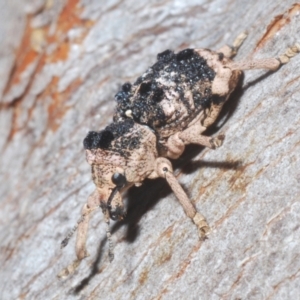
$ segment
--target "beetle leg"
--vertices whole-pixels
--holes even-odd
[[[75,231],[77,230],[76,247],[76,251],[77,259],[67,267],[62,270],[58,275],[59,278],[63,278],[75,272],[76,269],[79,265],[82,260],[83,259],[88,256],[86,249],[86,242],[88,227],[90,216],[89,216],[91,212],[99,207],[99,199],[98,194],[96,189],[89,197],[87,203],[85,203],[82,209],[82,213],[81,217],[77,223],[72,230],[62,242],[60,247],[65,247],[68,243],[69,240]]]
[[[187,216],[195,223],[198,228],[199,238],[203,239],[210,233],[210,229],[203,215],[196,211],[196,208],[188,197],[183,189],[177,180],[173,173],[173,169],[170,161],[165,158],[160,157],[156,159],[156,168],[155,170],[158,176],[166,179],[166,180],[182,206]]]
[[[265,69],[273,71],[277,70],[281,65],[288,63],[290,59],[298,53],[300,52],[300,44],[296,43],[295,45],[287,49],[284,54],[281,55],[276,58],[270,58],[251,60],[236,62],[230,62],[226,65],[232,70],[239,70],[260,69]]]
[[[223,144],[223,140],[225,139],[225,135],[221,134],[215,137],[211,137],[200,134],[205,130],[206,130],[206,127],[200,126],[202,125],[198,123],[190,127],[183,131],[178,134],[180,139],[187,145],[188,144],[197,144],[214,149],[218,148],[219,147]]]
[[[211,148],[211,149],[215,149],[221,146],[226,135],[221,134],[215,137],[211,137],[203,135],[202,136],[202,132],[206,130],[206,127],[203,127],[199,122],[187,128],[183,131],[170,136],[167,143],[168,151],[167,156],[173,159],[178,158],[183,152],[185,148],[185,145],[192,144],[196,144]]]
[[[237,54],[238,50],[243,43],[247,36],[247,32],[242,32],[237,36],[232,45],[233,46],[226,45],[217,50],[218,51],[216,52],[223,53],[225,57],[230,58],[232,58]]]
[[[100,204],[98,194],[96,189],[89,197],[87,203],[83,206],[82,211],[82,216],[85,216],[84,217],[83,221],[78,224],[78,227],[76,241],[76,253],[78,260],[81,260],[88,256],[86,249],[86,242],[89,223],[90,217],[90,212],[99,207]]]

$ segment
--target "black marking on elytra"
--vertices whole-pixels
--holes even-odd
[[[224,58],[224,53],[220,52],[219,51],[218,56],[220,61],[222,61]]]
[[[169,50],[166,50],[158,54],[157,55],[157,60],[162,62],[166,62],[165,63],[170,61],[175,57],[175,53],[171,50],[167,49]]]
[[[128,82],[122,85],[122,91],[126,92],[126,93],[130,92],[131,88],[131,83]]]
[[[194,54],[194,50],[192,49],[185,49],[183,50],[178,53],[177,52],[176,59],[179,61],[187,60],[191,58]]]
[[[220,96],[215,94],[211,96],[211,100],[213,104],[218,105],[224,102],[225,102],[226,97],[222,96]]]
[[[147,125],[157,132],[166,125],[173,127],[177,126],[174,121],[181,117],[175,108],[173,115],[166,116],[163,105],[166,105],[166,101],[172,107],[180,100],[190,116],[202,109],[209,108],[212,103],[211,94],[211,83],[215,76],[215,72],[207,64],[206,60],[202,57],[193,49],[185,49],[176,54],[172,50],[167,50],[157,55],[157,62],[151,67],[131,85],[127,84],[123,86],[121,91],[116,94],[117,106],[114,121],[121,120],[128,118],[128,111],[135,122]],[[186,95],[187,91],[192,94],[192,99],[194,106],[192,109],[190,100]],[[184,120],[186,124],[190,120]],[[163,99],[165,104],[162,104]]]
[[[148,96],[150,93],[152,89],[152,85],[151,87],[152,84],[149,80],[148,82],[144,82],[139,86],[139,90],[138,91],[141,96]]]

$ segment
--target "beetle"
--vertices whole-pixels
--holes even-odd
[[[120,220],[124,218],[126,213],[122,198],[122,192],[134,185],[139,187],[146,178],[153,179],[160,177],[165,178],[182,206],[186,214],[198,228],[199,237],[203,239],[209,234],[210,229],[203,215],[198,212],[173,174],[172,165],[169,158],[176,159],[181,155],[188,144],[197,144],[215,149],[221,146],[225,137],[222,133],[212,138],[202,134],[217,118],[224,104],[235,89],[244,70],[255,69],[277,70],[280,66],[288,62],[290,58],[300,51],[300,45],[296,44],[279,57],[251,60],[236,62],[232,60],[246,37],[246,33],[242,33],[237,37],[232,46],[225,46],[215,52],[209,49],[185,49],[176,54],[171,49],[158,54],[156,63],[149,68],[133,84],[125,83],[115,97],[117,104],[112,123],[102,130],[89,132],[83,142],[86,153],[87,162],[91,165],[92,176],[96,189],[89,197],[87,202],[82,209],[82,216],[73,229],[62,242],[62,247],[66,246],[73,233],[77,230],[76,252],[77,258],[71,265],[60,273],[61,277],[73,272],[82,260],[87,256],[86,242],[90,212],[101,206],[107,225],[107,236],[109,243],[109,257],[111,262],[113,258],[109,220]]]

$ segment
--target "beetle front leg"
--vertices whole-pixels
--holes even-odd
[[[203,215],[196,211],[196,208],[188,197],[183,189],[175,177],[173,173],[173,169],[170,161],[165,158],[160,157],[156,159],[156,166],[155,171],[159,178],[160,177],[165,178],[174,193],[182,206],[187,216],[195,223],[198,228],[199,238],[203,239],[210,233],[210,229]]]
[[[62,270],[58,275],[59,278],[64,278],[71,274],[73,274],[83,259],[88,256],[86,249],[86,243],[88,228],[90,217],[90,213],[95,209],[99,208],[99,197],[96,189],[89,197],[87,203],[83,205],[81,218],[79,219],[77,223],[61,244],[61,248],[65,247],[68,243],[69,240],[75,231],[77,230],[76,245],[76,253],[77,259],[73,261],[70,265]]]
[[[99,198],[97,190],[96,189],[89,197],[87,203],[83,205],[82,212],[82,221],[78,225],[76,241],[76,250],[77,260],[81,260],[88,256],[88,254],[86,250],[86,242],[89,224],[90,216],[91,211],[92,211],[97,208],[99,208],[100,202],[99,203]]]

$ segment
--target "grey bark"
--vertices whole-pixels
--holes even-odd
[[[224,132],[226,136],[224,145],[216,151],[190,146],[181,159],[174,163],[177,177],[198,209],[205,215],[213,230],[209,238],[203,242],[199,241],[196,228],[185,215],[182,208],[163,180],[147,181],[141,188],[133,188],[126,197],[129,208],[126,221],[112,225],[115,257],[113,262],[109,264],[103,217],[100,210],[93,215],[87,245],[90,256],[83,261],[75,274],[64,280],[57,280],[56,275],[75,258],[74,237],[65,249],[60,250],[60,242],[80,217],[80,209],[94,188],[90,176],[90,169],[85,160],[82,141],[89,130],[99,130],[110,122],[114,109],[114,95],[122,83],[133,80],[155,61],[157,53],[169,48],[177,51],[189,47],[218,49],[223,45],[232,42],[238,33],[247,29],[249,36],[237,55],[236,60],[276,56],[300,39],[300,5],[290,1],[231,1],[227,0],[149,1],[142,3],[135,1],[109,1],[83,0],[72,6],[77,1],[12,1],[8,6],[1,0],[1,11],[0,31],[3,38],[1,46],[1,94],[0,118],[1,130],[0,184],[1,299],[297,299],[300,293],[300,154],[299,109],[300,105],[299,76],[300,54],[276,72],[248,71],[240,88],[232,95],[218,122],[208,133]],[[35,51],[34,59],[21,70],[20,64],[28,48]],[[27,44],[21,41],[27,29],[30,33]]]

